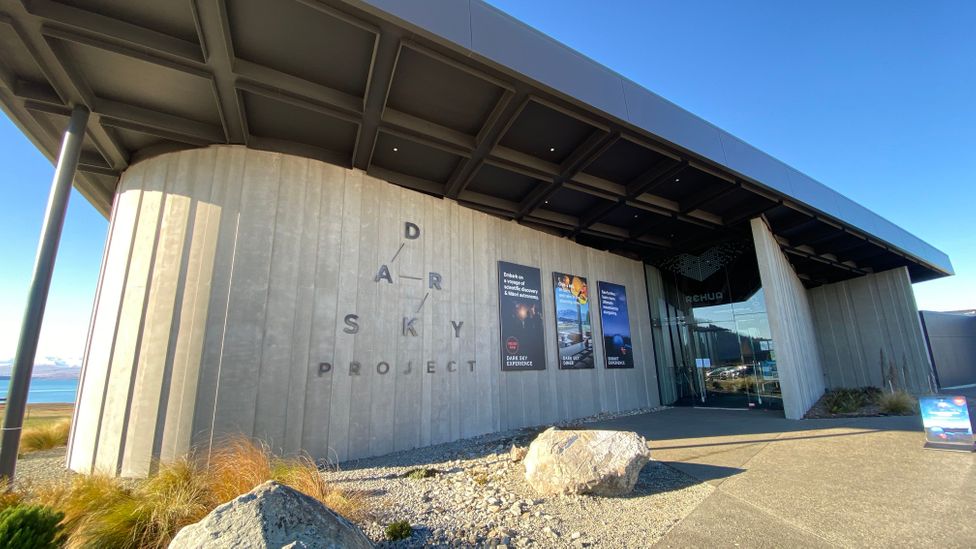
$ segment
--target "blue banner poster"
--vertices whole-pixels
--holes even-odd
[[[541,271],[537,268],[499,261],[498,266],[498,283],[501,356],[501,369],[505,371],[544,370],[546,366],[544,326],[541,297]]]
[[[590,320],[587,278],[563,273],[553,272],[555,300],[559,369],[594,369],[592,330]]]
[[[962,396],[921,396],[919,400],[920,410],[926,437],[926,447],[972,451],[974,446],[973,432],[966,398]]]
[[[606,368],[634,368],[634,361],[625,286],[601,281],[598,284],[600,303],[601,321],[604,343]]]

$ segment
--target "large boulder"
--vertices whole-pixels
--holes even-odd
[[[604,496],[618,496],[630,493],[636,484],[640,471],[650,458],[650,451],[645,440],[633,432],[594,430],[561,430],[550,428],[538,436],[531,444],[524,460],[527,481],[542,495],[567,494],[590,494]]]
[[[374,547],[366,536],[355,526],[318,501],[289,487],[273,481],[268,481],[231,501],[219,506],[199,522],[182,528],[169,545],[170,549],[199,548],[248,548],[261,549],[289,547],[294,548],[369,548]]]

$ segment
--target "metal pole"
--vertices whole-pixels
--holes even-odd
[[[12,482],[14,475],[30,380],[34,362],[47,298],[73,180],[76,172],[89,114],[88,108],[77,105],[73,110],[63,140],[51,188],[40,239],[10,382],[0,444],[0,478]]]

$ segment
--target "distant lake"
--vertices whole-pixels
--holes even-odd
[[[74,403],[75,401],[79,380],[77,379],[56,379],[34,378],[31,382],[28,395],[28,403]],[[0,381],[0,397],[6,399],[9,386],[9,379],[5,375]]]

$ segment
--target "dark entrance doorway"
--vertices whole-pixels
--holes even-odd
[[[670,385],[662,388],[662,402],[679,405],[732,408],[764,408],[783,409],[774,346],[769,327],[764,298],[752,244],[748,241],[730,241],[710,248],[699,254],[684,253],[662,258],[655,266],[660,274],[660,283],[649,283],[653,311],[659,314],[653,319],[656,333],[655,347],[660,383]]]

